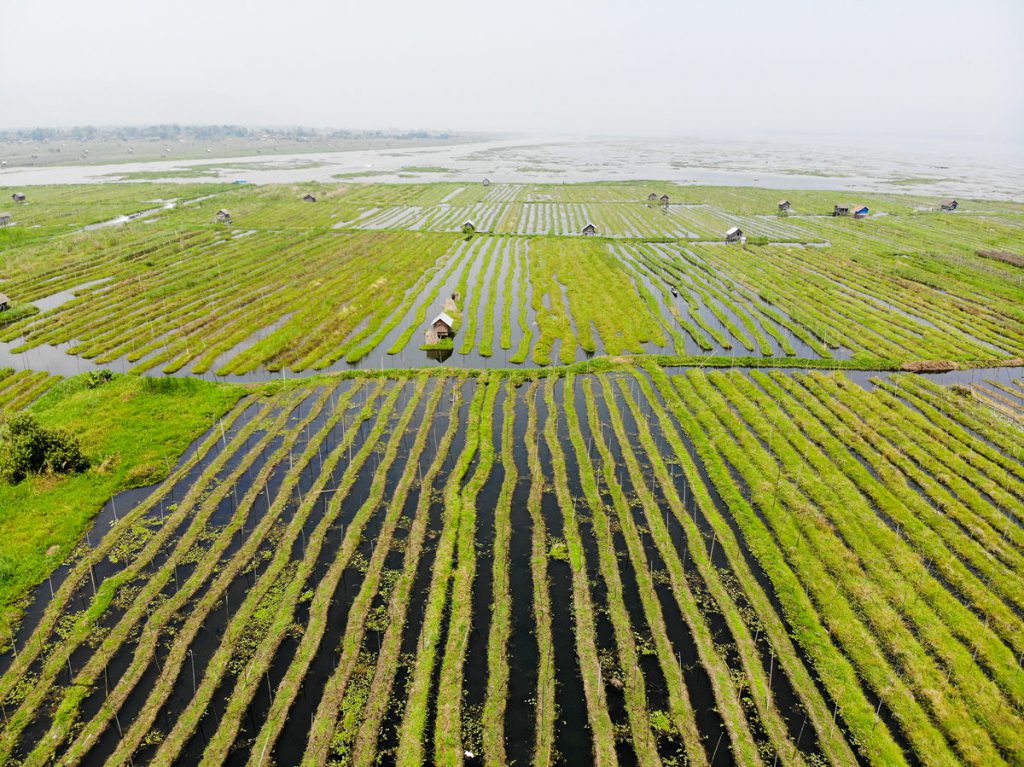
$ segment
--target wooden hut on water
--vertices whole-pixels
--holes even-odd
[[[734,226],[725,232],[726,242],[738,242],[743,240],[744,236],[743,231],[738,227]]]
[[[466,234],[473,234],[476,230],[475,224],[471,221],[466,221],[462,227],[462,232]]]
[[[0,227],[4,227],[8,225],[12,222],[12,215],[9,213],[0,213]]]
[[[953,211],[957,209],[958,205],[958,201],[955,199],[947,199],[941,203],[941,210],[946,211]]]
[[[852,210],[852,214],[854,218],[860,219],[866,217],[869,213],[869,207],[866,205],[856,205]]]
[[[454,319],[446,313],[442,312],[435,318],[425,332],[425,345],[431,345],[436,344],[441,340],[450,338],[453,333]]]
[[[581,231],[581,234],[585,236],[592,236],[597,234],[597,230],[595,225],[588,222]]]
[[[662,206],[667,208],[669,205],[670,199],[667,194],[663,194],[660,198],[660,202]]]
[[[232,219],[230,213],[225,209],[219,209],[215,217],[218,222],[232,224]]]
[[[835,204],[832,214],[833,217],[846,216],[850,214],[850,205],[844,203],[842,204]]]
[[[301,199],[305,202],[309,202],[313,203],[317,202],[316,196],[310,193],[308,193]]]
[[[26,196],[24,193],[16,192],[11,195],[12,200],[16,203],[22,203],[26,202]]]
[[[6,294],[0,293],[0,312],[7,311],[10,307],[10,302],[8,297]]]
[[[788,200],[783,200],[778,203],[778,210],[781,212],[788,212],[791,208],[791,202]]]
[[[653,202],[657,200],[658,198],[657,194],[655,192],[651,192],[647,197],[648,201]]]

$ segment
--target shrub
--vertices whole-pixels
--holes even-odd
[[[85,386],[90,389],[94,389],[103,384],[109,382],[113,377],[113,373],[109,370],[104,369],[87,372],[84,377]]]
[[[84,471],[89,465],[88,459],[83,453],[78,439],[67,431],[58,429],[53,430],[42,427],[33,415],[28,413],[13,413],[0,426],[0,480],[13,484],[20,482],[30,473],[68,474]]]

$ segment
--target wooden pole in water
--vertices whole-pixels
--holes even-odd
[[[718,750],[723,736],[725,731],[721,732],[712,755],[710,762],[713,765]]]

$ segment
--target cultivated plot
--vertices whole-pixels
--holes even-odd
[[[84,542],[53,581],[38,589],[26,625],[2,655],[0,759],[27,764],[422,764],[1019,764],[1021,759],[1024,556],[1024,473],[1018,427],[971,396],[910,376],[893,376],[866,389],[844,375],[689,371],[680,374],[642,365],[622,372],[547,378],[407,376],[330,381],[245,399],[181,459],[167,480]]]
[[[318,184],[217,188],[198,196],[196,184],[178,190],[178,199],[146,212],[139,206],[160,203],[167,186],[131,185],[131,190],[41,188],[15,209],[50,223],[24,240],[22,223],[0,230],[0,242],[13,231],[0,261],[0,284],[11,305],[0,316],[0,363],[14,367],[19,353],[30,368],[67,373],[97,365],[154,374],[230,375],[250,380],[354,367],[531,366],[586,360],[590,355],[658,354],[843,360],[874,368],[936,360],[972,364],[1017,359],[1024,350],[1024,284],[1019,263],[1024,211],[1018,204],[966,201],[953,213],[936,210],[933,200],[874,195],[865,197],[874,212],[862,220],[829,215],[836,195],[820,192],[793,192],[788,214],[773,213],[777,192],[637,183],[564,185]],[[455,320],[454,337],[440,348],[423,349],[427,327],[442,311]],[[146,216],[124,215],[101,227],[113,204]],[[725,242],[726,231],[737,228],[739,241]],[[588,222],[597,236],[580,236]],[[70,216],[75,229],[56,224]]]

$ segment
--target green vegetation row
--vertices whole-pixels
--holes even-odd
[[[0,231],[0,278],[13,306],[0,315],[0,338],[18,352],[55,346],[104,366],[165,373],[268,375],[382,364],[433,365],[420,345],[427,323],[444,310],[456,318],[453,351],[461,365],[566,364],[593,354],[740,355],[776,359],[811,357],[904,362],[1019,359],[1024,348],[1024,285],[1015,266],[978,253],[1019,251],[1024,212],[1010,203],[965,202],[955,214],[934,211],[924,200],[872,197],[882,215],[860,220],[827,216],[834,194],[822,192],[793,193],[795,214],[781,218],[766,202],[775,191],[647,185],[673,199],[668,209],[647,204],[643,184],[534,187],[319,185],[225,188],[177,187],[172,208],[164,185],[113,185],[37,189],[17,213],[96,222],[114,205],[129,213],[157,206],[153,215],[98,229],[41,226],[25,239],[21,223]],[[485,206],[523,206],[527,224],[502,226],[476,214]],[[737,225],[749,236],[745,243],[723,244],[723,232]],[[575,237],[575,226],[593,218],[599,237]],[[466,217],[474,222],[477,234],[461,235]],[[232,223],[217,222],[214,213],[229,209]],[[306,192],[316,193],[316,203],[301,201]]]

